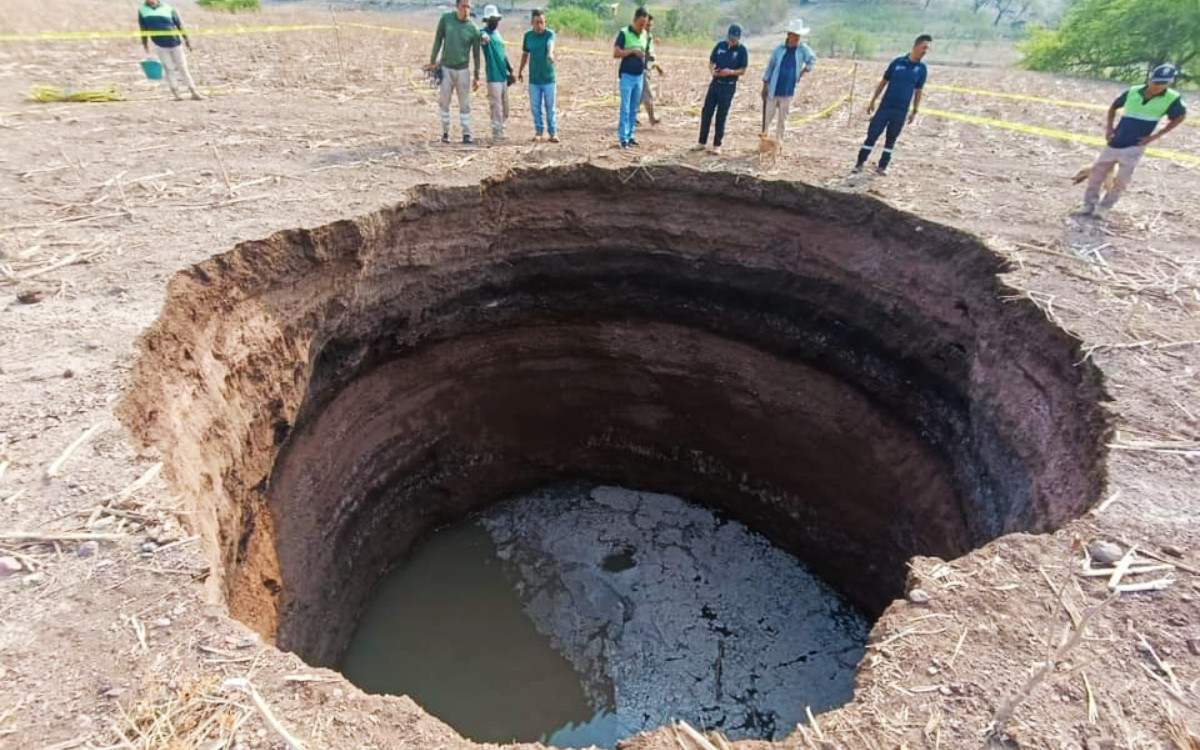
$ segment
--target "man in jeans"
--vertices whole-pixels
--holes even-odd
[[[430,66],[438,66],[441,52],[440,66],[442,75],[439,102],[442,127],[442,143],[449,143],[450,121],[449,109],[452,96],[457,93],[459,104],[459,115],[463,144],[473,143],[470,131],[470,90],[478,90],[480,70],[481,35],[470,19],[471,0],[458,0],[455,11],[447,12],[441,16],[436,30],[430,62]],[[474,78],[470,77],[468,65],[472,56],[474,63]]]
[[[531,16],[531,30],[525,33],[523,41],[523,52],[517,79],[523,80],[525,65],[529,63],[529,95],[535,131],[534,142],[542,141],[544,131],[549,133],[549,142],[557,143],[555,111],[556,91],[555,56],[555,33],[547,28],[544,13],[539,9],[534,9]],[[545,112],[545,120],[543,123],[543,108]]]
[[[771,57],[763,76],[762,96],[765,108],[762,136],[766,136],[772,119],[777,118],[776,136],[779,141],[783,139],[788,113],[798,84],[802,76],[813,69],[817,59],[807,44],[802,43],[802,37],[810,32],[801,19],[794,19],[787,27],[785,41],[776,48]]]
[[[853,172],[860,172],[870,155],[878,138],[886,130],[886,139],[876,172],[882,176],[886,174],[896,142],[906,122],[912,124],[918,112],[927,76],[927,68],[923,62],[933,37],[924,34],[917,38],[909,54],[895,59],[888,65],[867,108],[868,114],[874,113],[869,125],[866,140],[861,148]],[[874,108],[882,92],[883,98],[878,111]]]
[[[710,83],[702,112],[699,142],[692,150],[700,151],[706,148],[711,123],[715,111],[716,121],[713,152],[719,155],[723,141],[726,121],[736,89],[737,79],[745,73],[748,66],[748,54],[746,48],[740,44],[741,30],[740,25],[734,24],[728,27],[727,40],[719,42],[714,48],[710,56],[710,71],[713,77]]]
[[[1088,182],[1081,214],[1100,217],[1115,204],[1131,181],[1134,171],[1147,146],[1181,124],[1186,119],[1186,111],[1180,93],[1168,87],[1177,78],[1177,71],[1173,66],[1165,64],[1154,68],[1147,85],[1133,87],[1116,98],[1108,110],[1106,125],[1107,145],[1093,165]],[[1114,184],[1101,201],[1100,196],[1102,185],[1114,166],[1119,168]],[[1154,132],[1164,115],[1169,123],[1160,132]],[[1124,108],[1123,115],[1114,130],[1114,121],[1117,110]]]
[[[645,30],[648,16],[647,10],[640,6],[635,12],[632,24],[618,32],[614,45],[613,57],[620,60],[619,72],[620,110],[618,130],[618,137],[620,148],[636,147],[638,143],[634,138],[636,123],[636,116],[640,107],[644,79],[646,51],[648,38]]]
[[[509,75],[511,68],[508,62],[504,41],[499,32],[498,27],[502,17],[496,5],[487,5],[484,9],[483,18],[485,25],[480,34],[485,63],[487,86],[491,120],[493,141],[499,142],[504,140],[504,125],[509,115],[509,105],[507,92]]]
[[[146,0],[139,8],[139,27],[142,33],[142,42],[145,53],[149,56],[149,41],[153,40],[159,59],[164,69],[164,78],[175,100],[181,100],[178,85],[178,77],[182,79],[194,100],[204,99],[196,87],[188,68],[186,58],[180,42],[191,50],[190,41],[185,34],[178,14],[170,5],[159,0]]]

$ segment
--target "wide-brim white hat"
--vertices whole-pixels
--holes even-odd
[[[500,19],[503,17],[495,4],[485,5],[482,16],[483,20],[494,19]]]
[[[809,27],[805,26],[803,21],[799,18],[789,21],[789,23],[785,31],[790,34],[807,35],[811,30]]]

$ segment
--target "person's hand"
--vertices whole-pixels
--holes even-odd
[[[645,52],[640,49],[634,49],[630,51],[632,55],[640,59],[645,59]]]
[[[660,77],[664,75],[664,72],[661,67],[657,66],[654,67],[657,71]]]
[[[868,105],[866,111],[868,115],[874,114],[875,109],[875,103],[873,99]]]
[[[907,121],[910,125],[913,123],[918,113],[914,109],[910,114]]]
[[[188,51],[192,51],[192,46],[190,42],[190,39],[185,39],[184,41],[186,47]]]
[[[1106,127],[1105,132],[1105,140],[1110,142],[1113,138],[1115,133],[1113,127]]]
[[[472,82],[472,91],[477,91],[479,88],[480,82],[478,78],[474,78]]]
[[[488,44],[490,40],[490,37],[486,34],[481,34],[480,40],[481,39],[481,44]]]
[[[1147,146],[1156,140],[1158,136],[1152,135],[1141,138],[1138,142],[1138,145],[1143,147]]]
[[[518,82],[523,82],[523,71],[518,73],[517,78]]]
[[[548,54],[547,58],[549,63],[553,65],[557,62],[553,54]]]

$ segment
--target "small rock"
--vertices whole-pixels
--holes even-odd
[[[5,578],[21,571],[23,567],[19,560],[13,557],[5,556],[0,558],[0,578]]]
[[[912,589],[908,594],[908,600],[915,604],[924,604],[931,601],[932,597],[929,593],[922,589],[916,588],[918,589]]]
[[[944,696],[948,696],[952,694],[951,688],[945,685],[941,685],[938,690],[939,693]]]
[[[75,374],[72,369],[67,369],[62,373],[62,377],[68,379],[73,378]]]
[[[1173,557],[1182,558],[1184,555],[1184,549],[1175,545],[1168,544],[1161,547],[1163,553]]]
[[[113,687],[106,690],[102,693],[102,696],[107,698],[114,699],[118,698],[124,693],[124,689],[120,688]]]
[[[47,575],[43,572],[39,571],[31,573],[23,578],[22,583],[28,586],[34,586],[42,584],[47,580]]]
[[[83,345],[85,349],[90,350],[96,350],[102,347],[102,343],[98,340],[93,339],[91,340],[85,341]]]
[[[929,666],[926,670],[927,675],[932,676],[937,675],[940,670],[935,666]]]
[[[1189,652],[1196,656],[1200,656],[1200,639],[1195,639],[1193,638],[1186,641]]]
[[[1088,545],[1087,551],[1090,557],[1094,562],[1105,564],[1115,563],[1124,556],[1124,552],[1118,544],[1104,540],[1095,540]]]
[[[239,649],[246,649],[251,648],[259,644],[261,640],[260,636],[257,634],[251,634],[253,635],[242,638],[237,642],[236,647]]]
[[[172,622],[169,618],[164,617],[156,619],[151,625],[156,628],[165,628],[170,627]]]
[[[94,540],[90,540],[81,543],[77,551],[79,557],[84,558],[89,558],[94,556],[97,554],[99,547],[99,543]]]
[[[158,549],[158,545],[154,542],[148,540],[143,542],[140,546],[141,551],[144,553],[152,553]]]
[[[16,298],[19,303],[24,304],[35,304],[41,302],[43,298],[43,294],[39,291],[35,290],[26,290],[18,293]]]

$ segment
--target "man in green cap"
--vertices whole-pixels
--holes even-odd
[[[178,85],[178,77],[182,79],[195,101],[203,99],[194,82],[188,68],[183,45],[190,51],[190,41],[185,34],[178,14],[171,6],[160,0],[145,0],[139,8],[139,25],[144,52],[149,56],[149,42],[153,40],[159,60],[162,64],[165,80],[175,100],[181,100]]]
[[[467,145],[473,143],[470,131],[470,90],[478,90],[480,73],[481,35],[470,19],[471,0],[458,0],[455,10],[442,15],[437,26],[429,65],[436,68],[440,62],[441,84],[439,101],[443,143],[449,143],[450,121],[449,105],[454,94],[458,96],[460,125],[462,130],[462,142]],[[468,66],[473,56],[474,74],[472,79]]]
[[[491,4],[484,7],[483,19],[485,24],[480,36],[485,63],[488,95],[491,119],[493,141],[498,142],[505,140],[504,126],[509,114],[509,105],[507,91],[511,68],[507,58],[504,41],[498,29],[502,17],[496,5]]]

